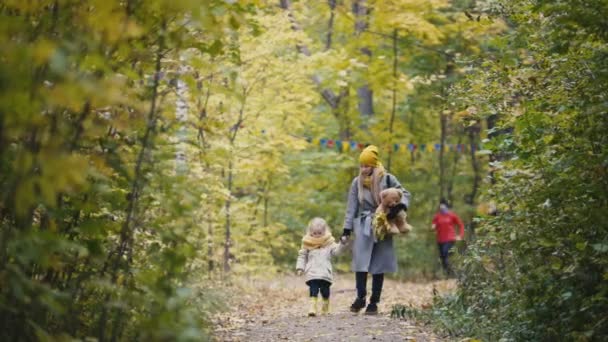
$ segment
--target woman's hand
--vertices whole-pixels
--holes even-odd
[[[296,274],[297,276],[301,276],[303,274],[303,270],[299,269],[297,271],[296,269]]]
[[[343,229],[343,233],[339,240],[341,244],[346,244],[349,239],[352,232],[351,230],[347,229]]]

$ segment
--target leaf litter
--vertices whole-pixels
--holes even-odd
[[[350,341],[445,341],[450,339],[435,335],[429,327],[410,321],[391,319],[390,314],[393,305],[398,304],[421,308],[428,307],[432,301],[434,291],[440,295],[451,291],[456,287],[455,280],[442,280],[422,283],[404,282],[385,279],[378,316],[367,316],[362,313],[354,314],[349,311],[350,304],[355,297],[354,275],[350,274],[340,274],[335,280],[331,288],[331,304],[330,314],[326,316],[308,317],[307,312],[309,307],[308,288],[302,278],[287,275],[274,277],[270,279],[248,278],[238,278],[225,289],[231,293],[227,301],[229,309],[213,317],[215,329],[214,336],[217,341]],[[368,288],[372,284],[368,280]]]

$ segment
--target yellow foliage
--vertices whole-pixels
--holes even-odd
[[[422,1],[416,0],[378,0],[372,2],[371,6],[374,11],[373,19],[371,23],[373,30],[379,30],[385,32],[390,32],[394,29],[399,29],[407,32],[431,44],[437,44],[442,39],[443,34],[437,26],[428,21],[430,15],[434,14],[434,10],[444,7],[449,5],[448,1],[438,0],[426,0]]]
[[[55,51],[55,44],[51,41],[44,39],[40,39],[42,40],[37,41],[32,48],[33,61],[37,67],[47,62]]]

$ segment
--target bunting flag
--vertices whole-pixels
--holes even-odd
[[[475,152],[483,149],[481,143],[477,144],[445,144],[435,143],[431,144],[427,143],[418,144],[410,142],[411,143],[393,143],[391,149],[390,145],[383,147],[379,146],[380,148],[389,152],[392,150],[393,153],[414,153],[418,151],[423,153],[426,152],[436,152],[440,151],[462,153]],[[344,141],[336,139],[323,138],[303,137],[295,136],[293,137],[305,139],[311,145],[329,149],[334,149],[340,152],[347,152],[351,151],[356,152],[363,150],[369,144],[350,140],[346,140]],[[261,133],[266,135],[266,130],[262,130]]]
[[[436,143],[430,144],[424,143],[420,144],[412,143],[392,143],[392,150],[389,145],[380,149],[397,153],[414,153],[418,151],[421,152],[436,152],[441,151],[442,147],[444,152],[466,153],[471,151],[475,152],[482,149],[482,144],[444,144]],[[313,138],[307,137],[306,141],[310,143],[314,146],[318,146],[329,149],[334,149],[340,152],[359,151],[363,150],[368,144],[366,144],[354,141],[344,141],[325,138]]]

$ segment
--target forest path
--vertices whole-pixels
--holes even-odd
[[[350,274],[342,274],[337,276],[331,288],[331,303],[330,314],[325,316],[307,317],[307,311],[309,307],[308,289],[303,279],[293,276],[279,276],[266,280],[248,280],[240,291],[231,296],[230,311],[215,316],[216,336],[217,341],[443,341],[448,340],[432,333],[428,327],[417,325],[413,322],[390,318],[391,309],[394,304],[411,305],[415,307],[422,307],[432,302],[433,287],[440,293],[447,293],[455,288],[455,280],[444,280],[422,283],[400,282],[386,278],[378,316],[363,315],[363,310],[358,314],[351,313],[348,308],[355,297],[354,275]]]

